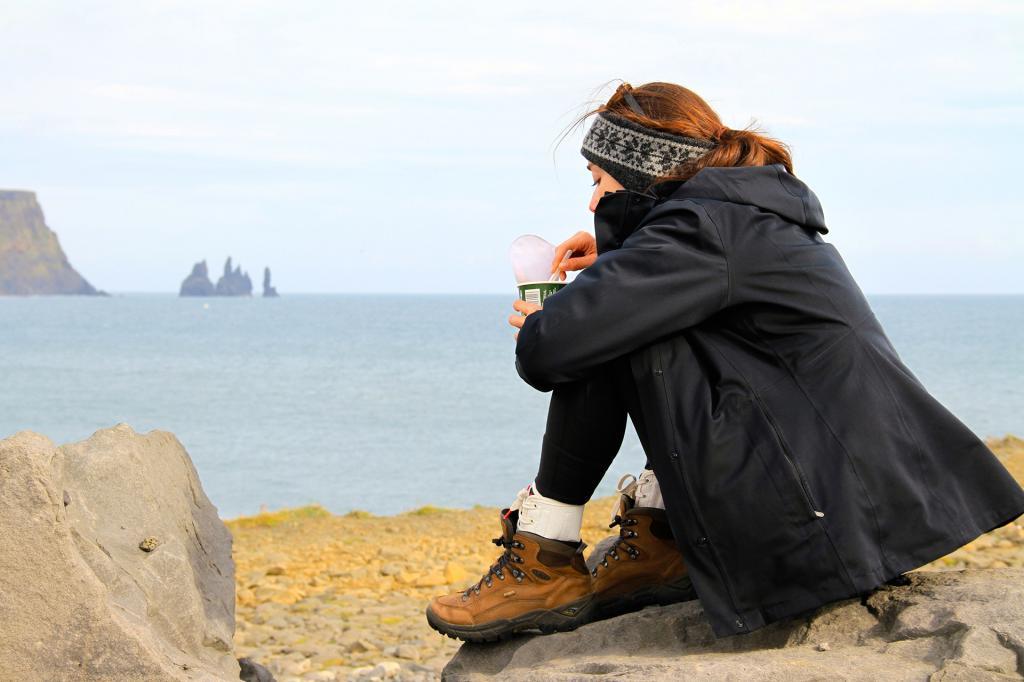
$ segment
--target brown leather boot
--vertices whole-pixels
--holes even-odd
[[[594,606],[591,577],[582,554],[586,544],[581,541],[574,546],[524,531],[516,532],[518,511],[501,510],[502,536],[491,541],[506,549],[479,582],[463,590],[434,598],[426,608],[426,617],[432,628],[451,637],[473,642],[496,641],[514,632],[537,629],[546,634],[557,631],[573,630],[591,619]]]
[[[611,526],[620,526],[619,536],[606,538],[599,543],[586,562],[592,574],[599,618],[607,618],[637,610],[649,605],[664,605],[696,598],[682,555],[677,546],[664,509],[652,507],[636,507],[631,488],[621,494]]]

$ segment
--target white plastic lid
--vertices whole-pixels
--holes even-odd
[[[536,235],[527,234],[519,237],[512,242],[510,253],[516,283],[544,281],[549,280],[551,276],[551,267],[555,254],[556,246]]]

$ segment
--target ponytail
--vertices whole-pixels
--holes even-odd
[[[759,166],[779,163],[783,165],[789,173],[793,174],[791,157],[787,145],[751,129],[732,129],[721,125],[710,137],[717,145],[700,157],[691,161],[670,174],[659,178],[657,182],[688,179],[704,167],[743,166]]]

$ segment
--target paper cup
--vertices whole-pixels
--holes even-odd
[[[569,283],[565,281],[537,281],[533,282],[522,282],[517,285],[520,299],[530,303],[534,303],[542,306],[545,299],[552,294],[560,290]]]

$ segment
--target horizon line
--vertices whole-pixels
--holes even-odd
[[[496,296],[509,294],[514,297],[514,291],[508,292],[489,291],[477,292],[453,291],[420,292],[412,291],[353,291],[333,290],[331,291],[298,291],[282,293],[278,291],[278,297],[282,298],[293,295],[300,296],[340,295],[439,296]],[[1024,296],[1024,291],[1018,292],[863,292],[867,296],[968,296]],[[130,295],[163,295],[181,298],[192,298],[197,299],[264,298],[261,293],[238,296],[181,296],[176,292],[164,290],[101,290],[109,296]],[[0,299],[5,298],[47,298],[52,297],[103,298],[102,294],[98,296],[75,294],[28,294],[24,295],[0,295]]]

